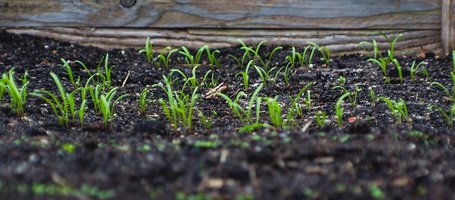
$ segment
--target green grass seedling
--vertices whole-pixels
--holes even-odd
[[[339,97],[335,105],[335,110],[337,121],[338,126],[341,128],[343,125],[343,115],[344,109],[341,104],[343,103],[344,99],[348,97],[350,94],[348,93],[346,93]]]
[[[389,44],[388,57],[388,63],[392,62],[395,58],[395,54],[396,44],[399,39],[403,37],[403,34],[394,35],[392,38],[390,38],[385,34],[383,34],[383,36]]]
[[[449,107],[451,108],[447,111],[440,107],[436,105],[430,105],[429,108],[430,110],[434,110],[439,112],[440,114],[451,128],[453,129],[454,127],[455,108],[455,104],[453,104]]]
[[[315,115],[315,119],[318,126],[322,128],[323,127],[326,125],[326,119],[327,117],[325,112],[323,111],[317,111]]]
[[[450,90],[446,87],[445,86],[438,82],[433,82],[432,81],[431,86],[435,86],[438,87],[444,91],[444,93],[446,93],[448,100],[453,101],[455,101],[455,72],[451,72],[452,85],[452,89]]]
[[[419,72],[423,73],[424,77],[428,78],[429,76],[429,74],[427,70],[424,65],[425,64],[427,63],[423,62],[423,61],[416,65],[416,61],[413,61],[413,62],[410,69],[410,74],[412,81],[415,81],[416,73]]]
[[[350,100],[351,105],[355,107],[357,104],[357,98],[360,91],[361,93],[361,89],[356,85],[353,92],[351,92],[345,87],[344,86],[346,82],[346,79],[342,76],[341,75],[338,79],[340,85],[333,87],[333,89],[341,89],[344,94],[348,94],[349,102]]]
[[[164,75],[163,77],[164,85],[159,84],[155,84],[154,87],[159,87],[166,93],[167,99],[167,103],[162,97],[159,101],[168,120],[173,126],[176,130],[179,126],[183,127],[187,127],[188,130],[192,131],[193,113],[194,107],[199,97],[197,93],[198,87],[195,87],[191,95],[183,93],[183,90],[179,92],[174,91],[170,82]]]
[[[268,59],[266,64],[267,68],[272,62],[272,58],[273,60],[275,53],[276,55],[276,52],[283,49],[283,47],[279,46],[275,48],[274,48],[268,56]]]
[[[357,46],[360,46],[363,50],[364,52],[368,52],[368,49],[364,46],[369,46],[373,51],[373,56],[369,58],[373,60],[377,60],[380,53],[380,51],[377,44],[377,41],[373,39],[372,42],[363,41],[358,44]]]
[[[61,58],[62,63],[61,67],[67,72],[68,77],[71,82],[73,86],[79,86],[80,84],[80,77],[77,78],[77,80],[75,80],[72,69],[70,65],[66,60],[62,58],[62,60]]]
[[[387,67],[388,63],[387,59],[385,59],[381,57],[382,58],[374,59],[371,58],[366,61],[371,62],[378,65],[380,68],[383,74],[384,80],[385,78],[386,83],[390,83],[390,79],[387,73]]]
[[[117,88],[115,87],[110,90],[105,94],[101,94],[98,99],[99,99],[100,111],[102,115],[103,119],[103,123],[106,128],[112,121],[114,117],[115,111],[115,107],[121,99],[122,99],[128,96],[128,94],[123,94],[116,98]]]
[[[253,64],[256,64],[256,61],[260,60],[259,61],[263,67],[264,66],[267,70],[268,68],[267,63],[265,63],[263,59],[259,54],[260,49],[263,44],[267,43],[267,41],[262,41],[257,44],[256,48],[252,47],[250,47],[243,42],[244,41],[239,40],[239,42],[241,45],[241,50],[245,51],[240,62],[239,60],[239,62],[241,67],[243,68],[244,65],[247,60],[249,61],[253,61]],[[253,58],[252,56],[253,53]]]
[[[330,64],[331,60],[331,54],[328,48],[326,47],[319,46],[319,45],[313,42],[309,41],[307,43],[311,46],[317,49],[321,54],[323,59],[326,63],[328,65]]]
[[[375,106],[376,100],[376,95],[374,89],[371,87],[369,87],[368,90],[372,105]]]
[[[276,80],[276,78],[279,74],[279,72],[284,68],[280,68],[271,79],[271,74],[275,69],[276,71],[277,67],[274,67],[268,70],[258,66],[254,65],[253,66],[254,68],[258,74],[261,79],[263,84],[266,86],[268,86],[268,82],[274,80]]]
[[[160,65],[158,66],[164,65],[164,68],[168,69],[169,67],[169,62],[171,57],[174,53],[178,52],[178,49],[173,49],[170,47],[165,47],[164,49],[160,51],[159,55],[157,57],[157,65]],[[164,53],[167,52],[167,54]]]
[[[146,112],[147,108],[147,102],[148,104],[147,99],[148,89],[146,88],[144,88],[141,92],[139,96],[139,106],[140,112],[143,116]]]
[[[303,115],[302,107],[303,107],[300,101],[301,98],[304,94],[314,83],[312,82],[307,84],[299,90],[299,92],[293,97],[292,97],[290,101],[291,105],[288,111],[287,117],[286,117],[288,122],[292,124],[295,124],[295,119],[296,117],[301,118]]]
[[[146,41],[145,46],[143,49],[139,50],[139,52],[137,53],[141,54],[145,53],[148,61],[150,64],[153,60],[153,48],[152,44],[150,40],[150,37],[147,37]]]
[[[84,120],[84,115],[87,101],[85,98],[85,93],[82,93],[81,98],[81,103],[78,110],[76,110],[76,93],[80,92],[83,88],[78,88],[69,93],[66,92],[63,85],[58,77],[55,73],[51,72],[50,74],[56,85],[58,89],[58,95],[46,90],[35,90],[31,95],[35,96],[42,99],[51,106],[52,109],[59,122],[60,125],[69,126],[69,122],[72,117],[73,121],[77,115],[78,116],[80,125],[83,126]]]
[[[282,117],[282,110],[277,100],[277,97],[273,98],[267,97],[265,99],[267,103],[268,110],[269,116],[271,120],[273,127],[277,128],[278,129],[283,129],[285,126],[286,125]]]
[[[28,75],[26,71],[22,79],[22,87],[19,88],[17,84],[16,83],[14,76],[14,68],[12,68],[6,73],[2,74],[2,78],[0,79],[0,83],[3,85],[1,86],[0,87],[2,97],[5,90],[6,91],[10,98],[10,102],[11,102],[10,106],[15,112],[18,116],[22,116],[25,112],[25,107],[27,96],[27,90],[29,83],[27,79]]]
[[[240,72],[237,75],[236,73],[236,78],[239,75],[241,75],[244,87],[244,90],[247,91],[248,91],[249,85],[249,70],[253,62],[254,61],[249,61],[244,71]]]
[[[6,90],[6,86],[0,79],[0,103],[2,101],[3,95]]]
[[[298,60],[296,59],[301,60],[302,55],[300,53],[296,52],[296,51],[295,47],[292,47],[291,54],[286,56],[285,58],[288,62],[288,63],[294,67],[295,65],[296,67],[296,62]]]
[[[263,84],[260,84],[255,90],[249,98],[248,104],[246,109],[243,108],[239,103],[239,99],[242,97],[247,97],[248,95],[244,92],[242,91],[238,92],[234,100],[233,100],[228,96],[224,94],[220,93],[217,93],[217,95],[222,97],[223,98],[227,101],[228,105],[234,113],[237,116],[244,126],[253,124],[254,123],[259,123],[259,117],[260,111],[261,99],[258,95],[260,91],[263,87]],[[256,102],[256,122],[254,122],[251,113]]]
[[[219,59],[215,56],[218,54],[220,54],[220,51],[218,50],[211,51],[209,47],[208,46],[205,48],[207,56],[209,63],[213,70],[213,68],[218,68],[220,63]]]
[[[401,83],[403,83],[402,67],[398,61],[397,59],[393,59],[393,63],[395,64],[398,74],[399,78]]]
[[[403,122],[404,121],[410,123],[411,121],[411,119],[409,117],[407,108],[406,104],[403,99],[399,98],[399,100],[397,101],[392,100],[386,97],[379,97],[378,100],[380,100],[384,101],[387,105],[390,111],[395,119],[396,123],[399,124]]]

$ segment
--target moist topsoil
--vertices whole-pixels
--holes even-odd
[[[244,70],[229,54],[241,59],[244,52],[240,47],[221,49],[219,68],[209,67],[206,55],[196,71],[199,81],[210,69],[215,79],[199,85],[192,131],[182,125],[175,128],[168,121],[158,100],[167,98],[161,88],[152,86],[163,81],[162,76],[170,74],[170,69],[178,69],[191,77],[191,67],[186,64],[182,55],[175,53],[171,58],[169,70],[148,62],[146,56],[133,49],[106,50],[42,38],[0,32],[0,72],[5,73],[13,67],[19,86],[24,73],[28,73],[28,93],[40,88],[57,92],[56,86],[50,75],[51,71],[59,76],[67,90],[73,88],[62,65],[61,57],[68,60],[76,77],[84,81],[88,78],[86,70],[74,61],[79,60],[93,73],[104,56],[109,53],[109,66],[115,66],[112,71],[112,87],[118,87],[118,94],[130,94],[115,106],[116,114],[112,122],[105,126],[101,116],[93,110],[93,103],[89,100],[83,127],[75,119],[66,127],[59,124],[50,106],[35,96],[28,95],[24,116],[17,116],[11,108],[8,94],[1,100],[0,127],[0,199],[454,199],[455,179],[454,131],[440,113],[428,108],[433,103],[448,111],[452,102],[442,90],[430,84],[436,80],[451,90],[452,57],[437,58],[430,53],[418,58],[397,56],[403,68],[403,84],[399,80],[397,70],[389,64],[390,83],[386,83],[379,67],[368,62],[366,55],[345,55],[334,57],[328,65],[317,53],[311,66],[296,66],[291,70],[289,84],[285,83],[282,70],[276,77],[271,77],[259,93],[260,97],[276,97],[282,108],[283,119],[290,105],[290,101],[307,83],[315,82],[310,88],[311,110],[304,103],[305,93],[299,101],[302,105],[302,116],[296,117],[295,126],[287,129],[261,128],[241,133],[242,124],[222,97],[204,98],[204,94],[223,81],[229,88],[222,93],[232,97],[242,90],[250,97],[261,81],[255,68],[250,69],[249,89],[245,91],[240,72]],[[345,88],[352,93],[356,85],[360,90],[355,106],[346,99],[341,105],[344,109],[342,126],[337,125],[335,115],[335,102],[344,93],[334,87],[340,84],[338,80],[341,75],[346,78]],[[407,106],[409,119],[399,123],[384,101],[373,101],[369,94],[369,88],[373,89],[377,97],[384,96],[394,100],[403,99]],[[409,69],[413,60],[424,61],[429,74],[427,79],[419,72],[415,80],[411,80]],[[285,56],[290,54],[291,48],[286,46],[272,57],[271,66],[286,66]],[[139,111],[138,95],[145,87],[149,90],[147,107],[145,113]],[[260,122],[272,124],[264,100],[261,107]],[[324,128],[317,125],[314,114],[323,110],[327,116]],[[202,125],[199,110],[211,121],[211,127]],[[267,60],[266,56],[274,47],[261,47],[260,54]],[[249,99],[242,97],[238,102],[246,108]],[[176,82],[182,85],[182,76]],[[256,120],[255,107],[252,116]]]

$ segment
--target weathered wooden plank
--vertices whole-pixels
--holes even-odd
[[[443,0],[442,3],[442,7],[441,28],[441,36],[443,53],[446,55],[450,53],[451,49],[453,49],[454,45],[453,46],[454,39],[453,30],[455,21],[453,19],[453,10],[454,2],[451,0]]]
[[[66,0],[0,0],[0,26],[73,26],[113,27],[186,28],[288,28],[311,29],[424,29],[441,29],[441,3],[447,0],[304,0],[258,0],[254,1],[236,0],[219,0],[215,1],[199,0],[105,0],[101,1],[85,0],[76,1]],[[121,2],[137,2],[133,5],[123,6]]]
[[[264,40],[268,41],[268,44],[278,45],[301,46],[307,45],[307,41],[311,41],[328,47],[334,54],[345,53],[353,53],[362,51],[355,45],[362,41],[370,41],[376,38],[380,47],[384,49],[387,47],[387,43],[381,34],[386,34],[390,36],[401,33],[405,36],[398,42],[397,47],[398,52],[414,55],[423,50],[429,52],[441,53],[441,34],[440,30],[372,30],[368,31],[360,30],[258,30],[232,29],[223,30],[211,29],[189,29],[173,30],[151,29],[128,29],[106,28],[70,28],[56,27],[43,29],[17,28],[6,30],[11,33],[22,34],[27,34],[45,37],[49,37],[55,39],[104,48],[143,48],[146,36],[151,38],[155,52],[167,46],[179,47],[183,45],[192,48],[198,48],[207,43],[212,48],[217,48],[230,47],[239,45],[238,40],[242,40],[248,43],[257,43]]]

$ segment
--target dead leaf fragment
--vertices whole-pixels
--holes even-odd
[[[227,84],[223,82],[219,84],[219,85],[205,93],[204,96],[205,99],[209,99],[214,98],[217,93],[221,93],[225,92],[228,88],[228,84]]]

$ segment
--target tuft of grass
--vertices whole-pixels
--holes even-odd
[[[411,119],[409,118],[408,111],[406,104],[403,99],[399,98],[400,99],[396,101],[382,96],[377,99],[385,102],[389,109],[395,119],[396,123],[399,124],[403,122],[406,122],[411,123]]]
[[[153,48],[152,44],[150,40],[150,37],[147,37],[146,41],[145,46],[142,50],[141,48],[138,53],[141,54],[145,53],[148,61],[150,64],[153,60]]]
[[[268,70],[268,66],[263,59],[259,54],[260,49],[263,44],[267,43],[267,41],[262,41],[257,44],[255,48],[254,47],[250,47],[240,40],[238,40],[241,45],[241,47],[240,49],[244,51],[241,61],[237,59],[237,61],[241,67],[242,69],[245,63],[246,62],[253,61],[253,64],[258,64],[255,62],[259,61],[260,64]]]
[[[147,99],[148,89],[146,88],[144,88],[141,92],[139,96],[139,108],[141,115],[144,115],[146,113],[147,107],[147,102],[148,104]]]
[[[183,90],[179,91],[174,91],[172,87],[171,81],[165,76],[163,76],[164,85],[160,84],[155,84],[154,87],[158,87],[162,89],[166,93],[167,101],[161,98],[160,97],[159,102],[168,120],[173,126],[176,130],[180,126],[185,127],[192,132],[193,113],[194,107],[199,97],[199,94],[197,94],[198,87],[194,88],[191,94],[185,94]]]
[[[340,85],[334,87],[331,89],[340,89],[344,94],[348,94],[349,102],[350,100],[351,105],[355,107],[357,104],[357,98],[360,91],[361,93],[361,88],[359,88],[356,84],[353,91],[352,92],[350,91],[345,87],[344,86],[346,82],[346,79],[342,76],[341,75],[338,79]]]
[[[322,58],[328,66],[330,64],[331,60],[331,54],[328,48],[326,47],[319,46],[319,45],[313,42],[309,41],[306,42],[316,49],[321,53],[322,57]]]
[[[269,116],[271,120],[273,127],[278,128],[276,129],[281,129],[285,128],[285,124],[286,125],[282,117],[282,110],[277,100],[277,97],[273,98],[267,97],[265,97],[267,104]]]
[[[61,67],[65,70],[67,74],[69,79],[73,86],[80,86],[80,77],[77,78],[77,80],[75,80],[72,69],[68,61],[62,58],[62,60],[61,58],[62,63]]]
[[[450,106],[450,107],[447,111],[441,107],[433,104],[428,107],[428,109],[436,111],[440,112],[439,113],[444,119],[450,127],[451,128],[453,129],[454,127],[455,108],[455,103]]]
[[[410,75],[413,82],[416,78],[416,73],[419,72],[423,74],[425,76],[423,77],[429,78],[429,74],[427,70],[424,65],[427,64],[426,62],[422,61],[416,65],[416,61],[413,61],[413,62],[410,69]]]
[[[230,98],[230,97],[226,95],[221,93],[217,93],[218,96],[220,96],[227,101],[228,105],[231,109],[237,118],[241,121],[244,126],[253,126],[251,125],[255,124],[255,126],[259,124],[260,107],[262,99],[258,96],[260,91],[263,87],[263,84],[260,84],[250,96],[249,99],[246,109],[242,107],[239,103],[239,99],[242,97],[249,97],[246,93],[242,91],[238,92],[234,100]],[[256,107],[256,121],[253,120],[252,114],[253,108],[255,105]]]
[[[249,85],[249,70],[253,62],[254,61],[249,61],[244,71],[240,72],[236,74],[236,77],[240,75],[241,75],[244,87],[244,90],[247,91],[248,91]]]
[[[368,87],[369,94],[371,101],[372,105],[375,106],[376,100],[376,95],[374,89],[372,87]]]
[[[323,127],[326,125],[326,119],[327,117],[325,112],[323,111],[317,111],[315,115],[316,124],[320,127],[322,128]]]
[[[28,75],[26,71],[22,79],[22,87],[19,88],[17,84],[16,83],[14,75],[14,67],[7,72],[8,73],[3,73],[1,78],[0,81],[0,97],[3,97],[3,93],[6,91],[10,98],[10,106],[18,116],[20,116],[24,115],[25,111],[25,106],[27,98],[27,90],[29,83],[27,79]]]
[[[173,49],[170,47],[165,47],[164,49],[160,51],[159,55],[157,57],[157,61],[156,61],[157,66],[161,66],[164,65],[164,68],[168,69],[169,68],[169,64],[171,56],[175,53],[178,52],[178,49]],[[167,54],[164,53],[167,52]]]
[[[283,68],[278,69],[278,70],[273,77],[271,76],[273,71],[277,69],[277,67],[274,67],[270,69],[263,68],[255,65],[253,65],[254,69],[255,69],[259,76],[262,81],[262,83],[266,86],[268,86],[268,82],[276,80],[276,78],[279,74],[280,72]]]
[[[94,97],[96,98],[92,98],[92,102],[93,101],[95,105],[98,105],[100,113],[102,114],[104,127],[105,126],[106,128],[112,121],[114,117],[115,112],[115,108],[119,101],[124,98],[128,96],[128,94],[124,94],[117,97],[116,96],[118,88],[116,87],[109,90],[105,93],[95,90],[95,94]],[[95,88],[99,88],[98,84]]]
[[[288,122],[292,124],[295,124],[295,119],[296,117],[301,118],[303,115],[302,107],[303,107],[300,101],[301,98],[304,94],[314,83],[315,82],[311,82],[302,87],[297,94],[293,97],[292,97],[290,101],[291,105],[289,110],[288,111],[287,117],[286,117]]]
[[[400,64],[397,59],[393,59],[393,63],[395,64],[398,74],[400,82],[403,83],[402,67]]]
[[[343,117],[344,108],[341,106],[345,98],[346,98],[351,94],[347,93],[344,93],[343,95],[339,97],[335,105],[335,114],[336,112],[337,123],[340,128],[343,126],[343,120],[342,115]]]
[[[84,89],[80,87],[76,89],[69,93],[66,92],[63,85],[58,77],[55,73],[51,72],[50,74],[56,85],[58,89],[58,95],[46,90],[35,90],[31,95],[42,99],[49,104],[58,120],[60,125],[64,125],[68,128],[70,119],[75,119],[77,115],[80,125],[83,126],[84,122],[84,115],[86,107],[87,101],[85,97],[85,92],[81,94],[81,103],[78,109],[76,103],[76,94]]]
[[[446,87],[440,83],[438,82],[433,82],[429,85],[438,87],[443,90],[446,95],[447,95],[448,100],[453,101],[455,101],[455,72],[451,72],[452,86],[451,90],[448,90],[451,88]]]

